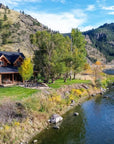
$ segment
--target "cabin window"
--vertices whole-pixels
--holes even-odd
[[[0,66],[4,65],[4,62],[2,61],[0,61]]]

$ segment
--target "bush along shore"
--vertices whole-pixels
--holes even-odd
[[[57,114],[62,115],[64,114],[74,106],[78,105],[80,103],[85,99],[88,97],[93,96],[100,94],[103,94],[105,91],[104,86],[105,88],[106,82],[103,83],[104,87],[102,88],[91,83],[87,84],[81,83],[79,84],[65,85],[60,88],[56,89],[50,88],[52,89],[44,89],[35,93],[32,94],[32,95],[25,98],[25,97],[21,100],[14,100],[10,98],[4,98],[1,100],[0,109],[0,143],[3,144],[24,144],[29,142],[32,137],[33,137],[40,132],[49,125],[48,119],[49,119],[52,114]]]

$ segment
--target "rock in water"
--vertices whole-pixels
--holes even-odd
[[[103,98],[110,98],[107,96],[103,96]]]
[[[79,114],[80,113],[76,112],[75,111],[74,116],[78,116]]]
[[[54,125],[56,126],[53,126],[54,129],[59,129],[61,127]]]
[[[52,123],[57,123],[63,120],[63,119],[60,115],[56,114],[53,114],[50,119],[49,122]]]

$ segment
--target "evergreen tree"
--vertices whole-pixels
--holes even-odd
[[[5,22],[8,18],[6,14],[4,14],[4,20]]]
[[[0,21],[0,29],[2,29],[2,28],[3,23],[1,19]]]

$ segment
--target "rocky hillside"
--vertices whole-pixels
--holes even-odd
[[[112,24],[105,24],[96,29],[93,29],[83,33],[84,34],[86,39],[88,43],[87,47],[91,47],[95,48],[101,52],[105,57],[107,60],[107,62],[109,62],[113,60],[114,60],[114,23],[110,23]]]
[[[87,42],[86,48],[87,52],[87,55],[89,59],[93,62],[96,62],[94,61],[98,60],[104,63],[109,62],[107,63],[114,64],[114,23],[110,23],[112,24],[104,24],[104,25],[99,27],[99,28],[94,29],[84,32],[83,33],[85,37],[85,39]],[[67,36],[65,35],[71,36],[70,33],[67,33],[63,35]]]
[[[106,63],[106,59],[103,53],[102,53],[97,49],[94,47],[93,48],[92,42],[89,37],[88,35],[85,36],[85,40],[87,41],[86,47],[88,60],[89,58],[93,63],[97,61],[97,60],[103,62],[101,63]]]
[[[29,15],[24,14],[24,12],[20,13],[13,10],[11,10],[7,7],[3,6],[5,5],[0,4],[0,51],[4,50],[7,51],[17,51],[19,49],[27,56],[33,53],[33,50],[36,49],[35,46],[33,47],[30,42],[29,37],[30,39],[30,34],[32,34],[36,32],[37,31],[47,30],[50,31],[47,27],[42,24],[35,19],[33,18]]]
[[[104,53],[102,53],[97,49],[94,47],[93,48],[92,42],[87,34],[86,36],[85,34],[85,39],[87,43],[86,45],[87,55],[87,60],[90,64],[93,63],[98,60],[99,61],[103,62],[101,63],[106,63],[106,59],[104,55],[102,54]],[[71,37],[71,34],[70,33],[66,33],[62,35],[67,36]]]

